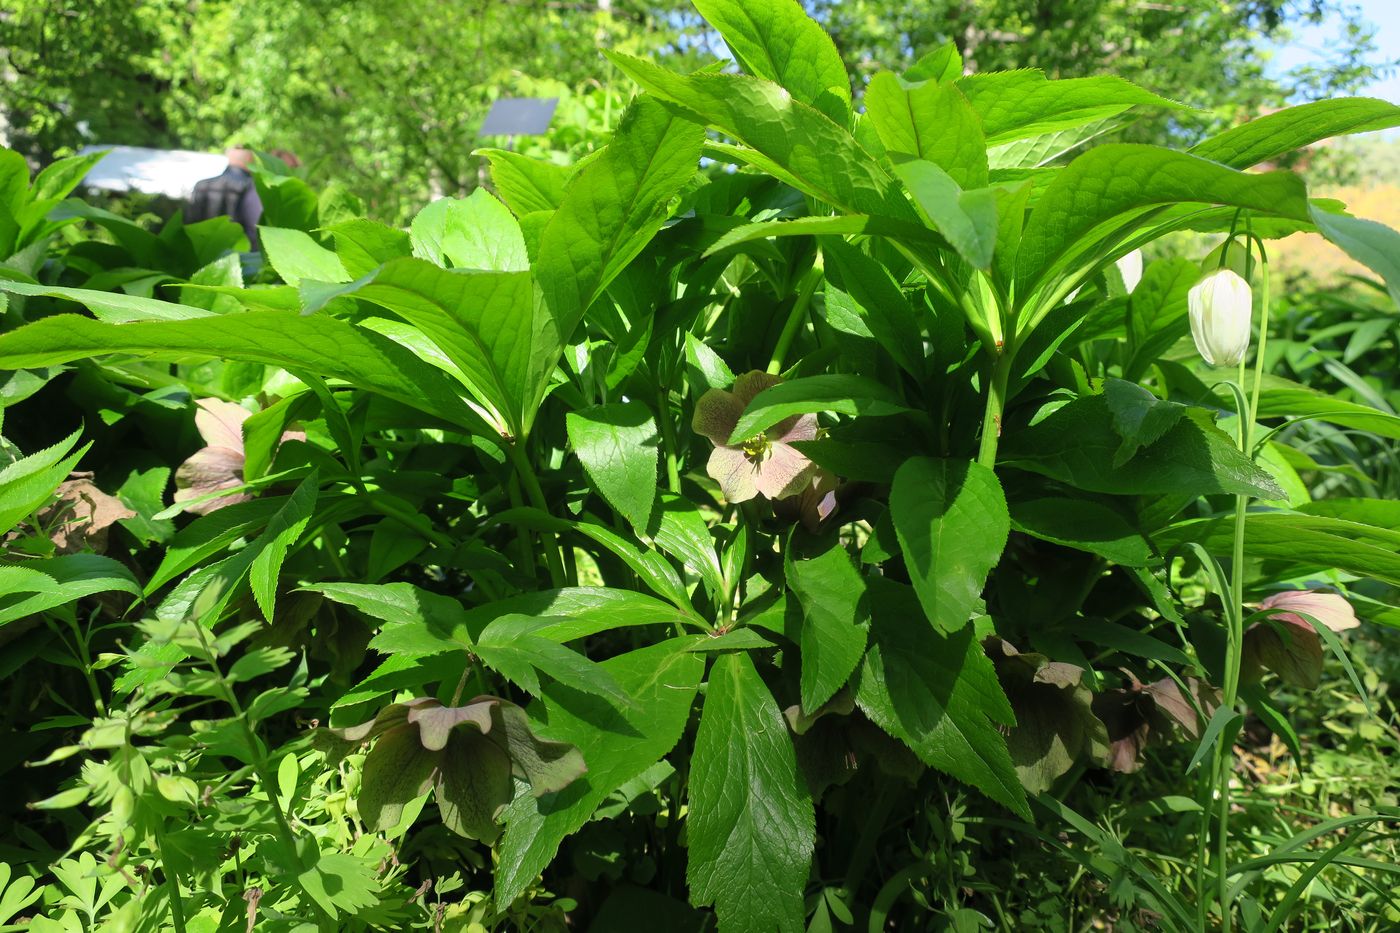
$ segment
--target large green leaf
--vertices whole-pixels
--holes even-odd
[[[1089,491],[1126,495],[1179,494],[1239,494],[1266,499],[1280,499],[1285,497],[1269,474],[1243,456],[1230,438],[1213,424],[1211,414],[1203,409],[1189,409],[1166,433],[1118,466],[1114,461],[1125,439],[1115,428],[1113,413],[1104,395],[1093,395],[1072,401],[1031,427],[1007,434],[1000,448],[1000,460]]]
[[[689,843],[687,873],[692,902],[698,906],[714,905],[722,928],[735,933],[799,933],[804,925],[803,895],[815,842],[814,808],[806,782],[798,770],[795,752],[784,717],[746,652],[718,656],[712,668],[692,759],[687,830]]]
[[[626,402],[592,407],[568,414],[566,421],[569,439],[593,485],[606,501],[635,528],[643,531],[647,528],[656,496],[656,482],[659,458],[657,428],[650,411],[639,402]]]
[[[864,713],[885,731],[910,746],[922,761],[976,788],[991,799],[1028,818],[1029,811],[1000,727],[1014,725],[1015,718],[990,661],[977,643],[972,626],[951,634],[932,632],[916,622],[919,606],[912,589],[879,577],[869,582],[872,643],[859,674],[857,701]]]
[[[16,281],[0,280],[0,290],[22,295],[61,298],[85,304],[99,320],[111,323],[129,323],[137,321],[186,320],[211,316],[216,312],[202,308],[117,292],[105,292],[93,290],[30,284]]]
[[[695,7],[710,25],[719,32],[745,71],[783,86],[799,101],[817,108],[839,124],[848,123],[851,99],[849,80],[840,54],[828,33],[808,16],[798,0],[769,0],[760,4],[747,0],[694,0]]]
[[[1312,102],[1274,112],[1229,129],[1197,144],[1189,150],[1192,154],[1240,169],[1256,165],[1315,142],[1339,135],[1380,130],[1400,125],[1400,106],[1383,100],[1363,98],[1341,98]]]
[[[446,270],[416,257],[390,261],[352,293],[391,310],[426,334],[460,370],[472,395],[491,412],[499,432],[523,437],[532,425],[562,348],[563,332],[552,310],[544,303],[528,272]]]
[[[890,72],[881,72],[872,78],[865,95],[867,115],[887,152],[893,157],[925,160],[938,166],[961,188],[981,188],[988,184],[988,156],[980,118],[955,84],[930,81],[908,87]]]
[[[658,103],[644,97],[633,102],[607,147],[569,181],[562,203],[542,231],[535,271],[552,312],[560,319],[560,335],[566,339],[593,301],[646,245],[664,221],[672,198],[695,173],[703,132],[691,122],[674,115]]]
[[[1400,439],[1400,417],[1369,406],[1350,401],[1277,376],[1267,376],[1263,379],[1258,404],[1258,417],[1262,419],[1285,418],[1300,418],[1325,421],[1345,427],[1354,428],[1394,439]],[[1232,404],[1234,400],[1222,397],[1222,403]]]
[[[1026,70],[976,74],[959,79],[956,84],[981,118],[987,145],[991,146],[1092,123],[1121,113],[1131,107],[1140,105],[1177,109],[1183,106],[1114,76],[1105,75],[1083,78],[1048,80],[1040,70]]]
[[[529,261],[519,223],[506,206],[485,190],[479,188],[466,198],[444,198],[431,202],[416,215],[410,227],[413,254],[438,266],[502,272],[524,271],[529,269]]]
[[[73,602],[85,596],[103,592],[123,592],[140,597],[141,590],[130,570],[116,560],[95,554],[80,553],[30,561],[18,566],[0,566],[0,621],[2,625],[20,618]]]
[[[846,293],[853,301],[873,336],[906,372],[921,378],[924,368],[923,339],[915,312],[889,269],[857,248],[835,237],[826,237],[821,240],[829,296],[834,288]]]
[[[1062,497],[1045,497],[1010,503],[1011,526],[1016,530],[1044,540],[1096,554],[1124,566],[1146,566],[1154,555],[1146,538],[1117,511],[1105,504],[1091,500]]]
[[[452,423],[490,435],[490,429],[459,397],[448,377],[385,337],[324,315],[304,316],[277,312],[251,312],[184,321],[108,324],[74,315],[60,315],[43,319],[0,337],[0,368],[27,368],[123,352],[164,359],[198,357],[258,362],[293,369],[304,369],[378,393]],[[110,297],[95,291],[91,300],[100,303]]]
[[[317,500],[318,478],[314,470],[288,498],[285,507],[269,525],[264,541],[250,567],[250,583],[255,599],[269,624],[273,623],[279,576],[289,550],[299,539],[313,516]]]
[[[486,148],[476,150],[476,154],[486,157],[491,165],[491,176],[497,193],[517,217],[540,211],[554,211],[562,202],[566,183],[570,173],[569,168],[540,160],[513,151]]]
[[[10,531],[16,524],[47,503],[54,492],[91,445],[84,445],[77,453],[69,454],[83,432],[79,429],[60,442],[7,464],[0,472],[0,535]]]
[[[259,233],[262,250],[268,261],[286,283],[295,286],[304,278],[321,282],[340,283],[349,281],[351,277],[336,253],[320,245],[302,230],[283,229],[274,227],[259,227]]]
[[[685,727],[704,667],[702,655],[685,651],[693,639],[674,639],[616,657],[601,664],[633,702],[620,710],[601,698],[577,692],[561,685],[545,686],[543,699],[530,708],[536,720],[549,723],[538,730],[544,737],[574,744],[582,754],[589,771],[561,791],[541,798],[522,794],[502,813],[507,827],[498,847],[495,889],[497,903],[506,906],[515,901],[554,857],[562,840],[585,824],[605,797],[652,765],[675,745]]]
[[[964,191],[952,177],[936,164],[923,160],[913,160],[896,165],[895,170],[913,196],[915,203],[934,229],[938,230],[968,263],[984,271],[990,267],[998,235],[996,194],[994,190],[985,187]]]
[[[866,415],[891,415],[909,411],[895,392],[879,382],[865,377],[847,374],[825,374],[799,378],[772,386],[762,391],[750,401],[731,433],[730,443],[741,443],[793,415],[830,411],[851,416]]]
[[[1030,287],[1061,257],[1078,252],[1094,240],[1086,235],[1101,225],[1141,208],[1183,202],[1200,202],[1227,205],[1304,221],[1310,217],[1303,181],[1290,172],[1244,173],[1198,157],[1153,146],[1126,144],[1107,144],[1090,150],[1059,171],[1041,195],[1027,222],[1017,261],[1017,276]]]
[[[996,565],[1007,542],[1010,526],[1005,496],[993,471],[975,462],[929,458],[911,458],[897,470],[890,494],[890,511],[909,575],[927,618],[940,634],[962,630],[992,568]]]
[[[1354,259],[1364,264],[1383,278],[1393,301],[1400,306],[1400,233],[1381,223],[1326,211],[1314,205],[1311,209],[1311,217],[1319,232]]]
[[[1250,512],[1245,527],[1245,551],[1249,559],[1275,561],[1300,569],[1337,569],[1400,586],[1400,532],[1363,523],[1326,516],[1285,512]],[[1228,553],[1233,545],[1234,521],[1229,517],[1188,520],[1153,534],[1154,542],[1165,551],[1193,541],[1214,553]]]
[[[800,690],[803,711],[814,713],[844,685],[863,655],[866,645],[867,614],[864,605],[864,581],[841,544],[836,542],[811,557],[789,555],[785,569],[786,581],[802,608],[803,620],[798,642],[801,649]]]
[[[740,75],[704,73],[680,76],[643,60],[611,51],[607,56],[647,91],[741,142],[745,148],[731,153],[804,192],[850,213],[877,215],[913,221],[917,219],[893,180],[847,130],[771,82]]]

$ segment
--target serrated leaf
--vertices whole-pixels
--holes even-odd
[[[870,80],[865,99],[867,114],[885,148],[892,156],[926,161],[937,166],[952,179],[959,188],[981,188],[988,184],[988,159],[981,121],[964,95],[955,84],[930,82],[907,86],[891,73],[881,72]]]
[[[720,655],[713,665],[691,762],[687,879],[696,906],[714,905],[721,924],[726,931],[765,933],[775,929],[794,932],[803,930],[803,895],[815,843],[814,807],[805,781],[798,772],[795,752],[785,719],[747,654]]]
[[[967,262],[977,268],[985,270],[990,267],[998,234],[996,193],[993,189],[982,187],[964,191],[950,175],[933,163],[922,159],[896,164],[895,171],[913,195],[915,203],[932,226],[941,233]]]
[[[820,110],[838,124],[848,123],[851,99],[849,80],[841,56],[827,31],[811,19],[797,0],[769,0],[763,4],[742,0],[695,0],[696,9],[721,36],[747,72],[782,85],[797,99]]]
[[[413,255],[442,267],[503,272],[519,272],[529,270],[529,260],[519,223],[506,206],[484,189],[479,188],[466,198],[441,198],[428,204],[415,217],[409,229]]]
[[[1375,131],[1400,125],[1400,107],[1383,100],[1363,98],[1340,98],[1311,102],[1270,113],[1224,131],[1198,143],[1189,150],[1192,154],[1241,169],[1261,163],[1324,139],[1345,134]]]
[[[866,647],[867,613],[863,605],[865,585],[844,547],[838,542],[813,557],[797,557],[790,554],[785,566],[787,583],[802,607],[803,621],[798,641],[801,650],[800,685],[802,710],[809,712],[817,710],[843,686],[860,661]]]
[[[858,676],[857,705],[888,734],[906,743],[926,763],[953,776],[1024,817],[1030,817],[1025,796],[998,725],[1014,725],[1014,715],[990,661],[975,640],[972,626],[947,636],[916,623],[918,604],[912,589],[879,578],[870,582],[872,643]]]
[[[705,665],[700,655],[685,652],[690,639],[675,639],[619,656],[602,664],[633,701],[625,709],[616,709],[602,699],[581,694],[559,685],[548,686],[535,708],[543,711],[535,718],[549,722],[541,731],[549,737],[577,745],[590,770],[558,795],[542,801],[528,794],[517,796],[503,814],[507,826],[498,847],[499,862],[495,877],[496,903],[511,904],[553,859],[561,841],[586,823],[603,799],[668,753],[683,731]]]
[[[1181,105],[1136,86],[1118,77],[1105,75],[1083,78],[1050,80],[1038,69],[976,74],[958,79],[957,85],[980,117],[988,146],[1079,126],[1116,115],[1133,106],[1151,106],[1169,109],[1183,109]]]
[[[126,352],[161,359],[200,357],[257,362],[293,369],[304,369],[387,396],[410,407],[491,436],[491,429],[463,402],[447,376],[396,343],[370,331],[323,315],[302,316],[270,311],[255,311],[184,321],[148,322],[114,325],[66,314],[49,317],[0,336],[0,368],[26,368]],[[83,292],[82,302],[103,303],[105,292]],[[0,291],[10,284],[0,280]]]
[[[318,494],[318,476],[314,469],[288,498],[285,505],[269,523],[266,531],[253,546],[260,549],[250,568],[250,582],[255,599],[270,624],[274,618],[277,585],[282,565],[291,546],[295,544],[307,526],[314,513]]]
[[[475,154],[483,156],[490,162],[492,180],[497,193],[518,218],[534,212],[556,210],[562,202],[565,188],[570,172],[570,168],[530,157],[517,152],[490,148],[476,149]]]
[[[997,564],[1008,538],[1010,526],[1005,497],[994,472],[974,462],[929,458],[912,458],[896,471],[890,495],[890,509],[908,572],[924,612],[936,631],[949,634],[963,628],[992,568]]]
[[[646,406],[636,401],[595,406],[569,413],[566,419],[568,438],[594,487],[613,508],[635,528],[643,531],[647,528],[655,500],[659,452],[656,423]]]
[[[602,154],[580,169],[568,184],[562,202],[540,235],[539,255],[533,267],[552,313],[558,317],[560,334],[567,339],[592,302],[649,242],[666,217],[670,200],[695,173],[703,134],[699,127],[670,113],[656,102],[644,97],[634,100]]]
[[[328,283],[350,282],[351,277],[336,253],[320,245],[307,234],[299,230],[270,227],[259,227],[261,247],[269,262],[286,284],[297,286],[305,279]]]

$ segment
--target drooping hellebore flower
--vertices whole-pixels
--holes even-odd
[[[1312,617],[1333,632],[1341,632],[1361,625],[1350,604],[1339,594],[1308,590],[1297,590],[1272,594],[1259,603],[1260,610],[1268,612],[1268,621],[1255,623],[1245,631],[1241,662],[1243,680],[1247,682],[1257,681],[1265,669],[1273,671],[1286,683],[1306,689],[1316,689],[1321,679],[1324,652],[1322,641],[1313,625],[1299,613]]]
[[[1245,354],[1251,338],[1252,294],[1249,284],[1231,269],[1220,269],[1205,276],[1188,292],[1188,306],[1192,335],[1199,353],[1211,366],[1237,366]]]
[[[744,502],[759,494],[774,500],[797,495],[810,485],[817,468],[812,461],[790,444],[815,439],[817,428],[816,415],[808,414],[791,416],[753,437],[731,445],[729,438],[748,404],[762,391],[783,381],[778,377],[759,371],[752,371],[736,378],[730,390],[710,389],[697,401],[693,421],[694,430],[708,438],[715,446],[707,464],[707,473],[719,483],[727,501]]]
[[[242,428],[251,413],[241,406],[215,398],[198,399],[195,417],[196,427],[207,446],[198,451],[178,467],[175,475],[176,491],[172,499],[178,503],[201,498],[221,490],[238,488],[244,484],[245,449]],[[254,498],[249,493],[230,493],[187,506],[186,511],[201,515]],[[282,434],[281,441],[306,439],[303,432],[289,431]]]

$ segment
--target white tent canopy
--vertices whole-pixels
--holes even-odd
[[[85,177],[82,183],[88,187],[112,191],[136,191],[184,200],[189,198],[196,182],[221,174],[228,163],[222,154],[180,150],[166,150],[126,146],[98,146],[84,146],[80,155],[106,150],[107,154]]]

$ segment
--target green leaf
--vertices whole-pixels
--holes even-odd
[[[789,552],[785,570],[786,582],[802,607],[803,621],[798,641],[801,649],[800,687],[802,710],[814,713],[845,684],[865,651],[868,625],[864,605],[865,583],[840,541],[811,558],[797,558]]]
[[[1156,442],[1181,420],[1188,411],[1188,406],[1158,398],[1145,388],[1133,382],[1111,378],[1105,381],[1103,396],[1112,418],[1113,428],[1124,441],[1112,459],[1114,468],[1120,467],[1129,460],[1142,448]]]
[[[642,97],[632,103],[607,147],[571,179],[561,204],[542,231],[535,271],[550,308],[560,321],[560,333],[566,340],[591,304],[650,241],[667,216],[672,198],[695,174],[703,134],[699,127],[672,114],[655,101]]]
[[[1041,195],[1026,224],[1017,263],[1017,277],[1031,287],[1063,256],[1088,248],[1104,230],[1095,228],[1131,211],[1155,205],[1195,202],[1222,204],[1300,220],[1310,219],[1303,180],[1289,172],[1243,173],[1191,155],[1157,147],[1131,144],[1107,144],[1085,152],[1057,173]]]
[[[1147,566],[1153,559],[1151,544],[1119,512],[1105,504],[1091,500],[1062,497],[1048,497],[1010,503],[1011,528],[1043,540],[1099,555],[1117,564],[1135,567]]]
[[[323,282],[338,283],[350,281],[351,277],[336,253],[319,245],[308,234],[298,230],[269,227],[259,227],[261,246],[268,261],[287,285],[298,286],[303,278]]]
[[[854,417],[862,415],[880,416],[898,414],[910,411],[901,401],[896,393],[883,384],[864,377],[846,374],[827,374],[799,378],[772,386],[762,391],[748,404],[730,436],[730,444],[739,444],[793,415],[829,411]]]
[[[296,543],[312,518],[316,505],[318,489],[318,476],[314,469],[288,498],[285,505],[268,525],[268,529],[260,540],[262,545],[250,568],[250,582],[254,597],[268,622],[273,623],[279,574],[290,547]]]
[[[872,335],[905,371],[920,379],[923,374],[923,339],[917,318],[902,290],[888,268],[857,248],[832,236],[821,241],[827,279],[827,295],[831,295],[833,287],[847,294],[855,303]]]
[[[1258,405],[1259,419],[1290,418],[1319,420],[1380,435],[1387,438],[1400,439],[1400,417],[1366,405],[1359,404],[1277,376],[1267,375],[1261,383]]]
[[[760,4],[741,0],[693,0],[696,9],[720,34],[745,71],[783,86],[798,100],[821,111],[834,121],[843,125],[849,121],[851,98],[849,80],[841,56],[827,31],[810,18],[797,0],[769,0]]]
[[[80,553],[24,562],[23,566],[0,566],[0,621],[0,625],[34,614],[62,606],[87,596],[104,592],[123,592],[140,597],[140,587],[129,569],[113,559],[95,554]]]
[[[656,496],[659,453],[656,423],[647,407],[637,401],[596,406],[569,413],[566,419],[568,437],[593,486],[612,507],[636,529],[644,532],[648,526]]]
[[[746,76],[702,73],[682,77],[641,59],[606,51],[608,58],[649,92],[742,142],[746,150],[722,150],[847,213],[874,215],[912,221],[916,218],[892,179],[844,128],[834,123],[819,111],[796,100],[776,84]]]
[[[1047,133],[990,147],[987,153],[989,168],[994,171],[1000,169],[1031,169],[1046,166],[1072,150],[1098,137],[1121,129],[1132,122],[1132,118],[1113,116],[1078,126]]]
[[[508,208],[484,189],[478,187],[467,199],[441,198],[425,206],[413,220],[410,230],[413,255],[442,267],[504,272],[520,272],[529,270],[529,260],[519,223]]]
[[[954,81],[962,76],[964,67],[962,57],[955,43],[948,42],[934,50],[920,57],[904,74],[907,81]]]
[[[1124,440],[1115,428],[1108,402],[1101,394],[1077,398],[1029,428],[1006,435],[999,456],[1003,462],[1050,477],[1088,491],[1124,495],[1185,494],[1241,494],[1263,499],[1284,499],[1284,495],[1270,475],[1241,454],[1233,441],[1213,423],[1210,411],[1191,407],[1170,430],[1118,467],[1112,463]]]
[[[521,438],[530,430],[562,348],[563,332],[554,314],[545,305],[528,272],[448,271],[416,257],[390,261],[353,293],[358,297],[391,310],[426,334],[460,370],[472,395],[491,411],[497,431]]]
[[[1141,105],[1182,110],[1181,105],[1145,90],[1117,77],[1104,75],[1085,78],[1050,80],[1039,70],[1025,70],[976,74],[959,79],[956,84],[981,118],[987,145],[992,146],[1018,139],[1036,136],[1094,122],[1119,114],[1131,107]]]
[[[709,527],[695,505],[688,500],[676,495],[664,492],[659,495],[658,504],[647,530],[657,547],[682,561],[686,568],[700,577],[712,594],[721,593],[723,586],[723,575]]]
[[[284,497],[268,497],[230,505],[196,519],[176,532],[166,547],[162,561],[146,585],[145,594],[149,595],[176,577],[222,550],[240,538],[250,537],[269,520],[286,501]]]
[[[489,160],[492,180],[497,194],[518,218],[534,212],[556,210],[562,202],[565,188],[570,172],[570,168],[526,156],[517,152],[491,148],[482,148],[474,152]]]
[[[912,589],[878,577],[869,582],[872,643],[858,676],[857,703],[870,719],[895,738],[906,743],[925,763],[955,777],[1022,816],[1030,817],[1025,797],[999,727],[1015,724],[1012,709],[996,678],[995,669],[978,644],[971,626],[947,635],[910,621],[917,617],[919,605]]]
[[[49,447],[8,464],[0,473],[0,534],[10,531],[16,524],[47,503],[54,492],[85,453],[91,445],[84,445],[76,454],[67,455],[83,433],[80,428],[63,440]]]
[[[1311,569],[1336,569],[1400,586],[1400,532],[1367,524],[1320,515],[1258,511],[1249,513],[1245,526],[1245,549],[1250,559],[1275,561],[1301,571]],[[1233,544],[1234,518],[1222,516],[1218,518],[1193,519],[1173,525],[1154,534],[1153,539],[1163,553],[1194,541],[1214,553],[1229,553]]]
[[[691,763],[687,876],[692,902],[697,906],[713,905],[725,931],[761,933],[777,930],[793,933],[803,930],[803,897],[815,843],[814,808],[807,785],[798,770],[795,752],[783,715],[746,653],[719,655],[712,668]]]
[[[484,662],[528,692],[537,696],[541,694],[541,686],[535,670],[546,674],[565,686],[624,704],[629,702],[628,696],[603,667],[554,640],[538,636],[534,631],[560,620],[509,614],[495,618],[485,627],[475,641],[475,651]]]
[[[61,198],[67,197],[90,171],[108,155],[110,150],[104,150],[83,155],[78,155],[56,160],[40,171],[33,181],[31,192],[33,200]]]
[[[1267,161],[1318,141],[1345,134],[1367,132],[1400,126],[1400,106],[1383,100],[1363,98],[1339,98],[1312,102],[1270,113],[1220,133],[1197,144],[1189,150],[1192,154],[1240,169]]]
[[[411,255],[411,244],[409,235],[403,231],[368,219],[355,219],[336,224],[328,229],[334,239],[337,255],[351,278],[361,278],[392,259],[405,257]]]
[[[872,78],[866,92],[865,101],[868,116],[886,150],[898,161],[900,157],[933,163],[949,176],[959,188],[981,188],[988,184],[988,158],[981,119],[955,84],[929,82],[907,86],[891,73],[882,72]]]
[[[127,323],[137,321],[184,320],[208,317],[214,314],[212,310],[116,292],[100,292],[91,290],[38,285],[0,279],[0,291],[23,295],[62,298],[85,304],[99,320],[111,323]]]
[[[895,170],[913,196],[916,204],[933,227],[943,234],[963,258],[972,265],[983,270],[990,268],[998,233],[996,196],[993,190],[986,187],[963,191],[953,178],[932,162],[915,160],[897,164]]]
[[[460,399],[446,375],[397,344],[371,331],[322,315],[303,316],[274,312],[250,312],[186,321],[142,322],[120,325],[106,324],[75,315],[54,315],[0,336],[0,368],[25,368],[125,352],[165,359],[199,357],[259,362],[292,369],[304,369],[378,393],[445,420],[492,436],[483,421]],[[109,296],[92,291],[93,300],[100,303]]]
[[[1400,306],[1400,233],[1381,223],[1329,212],[1314,205],[1310,209],[1311,217],[1319,232],[1351,257],[1365,265],[1383,278],[1393,301]]]
[[[890,510],[911,581],[926,615],[938,633],[953,633],[963,628],[992,568],[997,564],[1008,539],[1010,524],[1005,497],[995,473],[978,463],[932,458],[910,458],[896,472],[890,494]]]
[[[495,874],[496,903],[511,905],[554,857],[562,840],[588,822],[598,805],[617,788],[635,778],[671,750],[685,727],[704,667],[702,656],[684,651],[691,639],[673,639],[611,659],[601,664],[633,701],[619,710],[601,698],[579,693],[561,685],[545,685],[543,700],[534,705],[536,720],[549,722],[541,731],[550,737],[579,747],[589,771],[557,794],[543,798],[520,794],[504,812],[506,828],[498,847],[499,860]]]
[[[933,233],[914,223],[882,217],[845,214],[836,216],[816,216],[758,221],[734,227],[708,247],[704,255],[708,257],[745,243],[772,237],[805,236],[846,236],[879,235],[908,240],[924,240],[930,242],[940,242]]]

